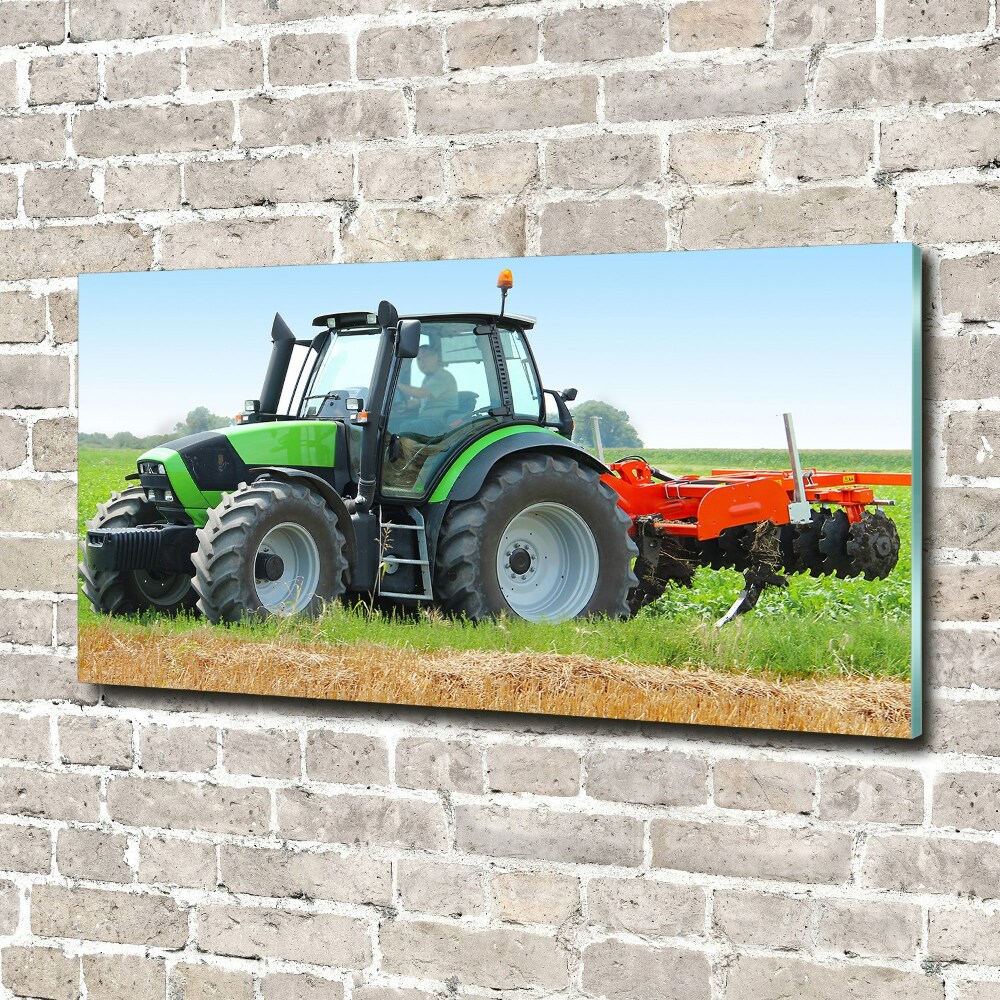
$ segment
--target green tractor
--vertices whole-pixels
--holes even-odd
[[[632,522],[602,478],[607,468],[570,440],[573,426],[568,406],[576,390],[543,390],[527,336],[535,321],[503,313],[511,275],[502,272],[500,313],[444,313],[401,318],[385,300],[375,313],[342,311],[315,318],[316,336],[299,341],[278,314],[272,327],[272,352],[259,400],[249,400],[238,425],[178,439],[140,455],[132,486],[112,495],[88,522],[80,570],[85,596],[100,614],[199,611],[212,622],[234,622],[249,617],[319,613],[330,601],[368,600],[411,608],[428,603],[473,621],[505,614],[539,622],[593,614],[628,616],[628,594],[637,586]],[[295,346],[307,349],[294,384],[286,386]],[[293,401],[280,413],[282,397]]]

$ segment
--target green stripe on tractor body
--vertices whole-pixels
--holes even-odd
[[[435,503],[446,501],[451,491],[461,474],[473,459],[485,449],[496,442],[526,432],[538,433],[540,431],[548,431],[556,438],[560,437],[555,430],[534,424],[517,424],[498,429],[487,434],[475,441],[455,459],[448,471],[430,497],[428,502]]]
[[[227,437],[242,460],[252,466],[260,465],[333,468],[335,456],[336,423],[329,421],[310,420],[306,421],[282,421],[224,428],[217,432]]]

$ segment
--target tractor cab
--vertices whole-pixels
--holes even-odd
[[[526,334],[535,324],[531,317],[499,314],[443,313],[404,317],[386,330],[375,313],[345,312],[320,315],[312,323],[321,330],[312,340],[293,340],[278,316],[272,334],[273,352],[261,396],[277,411],[276,399],[282,395],[294,345],[309,347],[292,389],[288,414],[266,411],[261,401],[250,400],[240,423],[285,420],[337,421],[345,426],[352,481],[359,481],[365,437],[375,435],[380,493],[387,498],[414,499],[427,495],[449,463],[449,458],[477,438],[508,424],[546,424],[544,394]],[[398,350],[398,326],[404,322],[420,328],[414,353]],[[573,431],[562,393],[551,393],[562,406],[553,427],[568,437]],[[394,349],[386,350],[386,336],[393,340]]]

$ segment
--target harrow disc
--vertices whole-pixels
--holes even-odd
[[[664,537],[661,541],[661,547],[654,566],[641,557],[636,560],[634,570],[638,579],[638,586],[628,593],[628,602],[631,613],[635,614],[644,607],[660,598],[671,581],[683,586],[691,586],[694,574],[698,564],[696,555],[691,546],[685,544],[683,539]]]
[[[900,537],[894,522],[881,511],[865,510],[861,521],[851,525],[846,546],[846,552],[851,561],[855,575],[863,575],[868,580],[885,579],[897,564],[900,545]]]
[[[699,559],[701,564],[709,567],[714,570],[727,568],[726,556],[721,545],[720,539],[718,537],[704,540],[698,543]]]
[[[814,576],[821,576],[828,572],[823,566],[823,556],[819,547],[824,525],[832,516],[830,509],[825,507],[818,510],[812,510],[810,523],[798,526],[792,542],[792,547],[795,557],[794,572],[807,572]]]
[[[798,531],[795,525],[788,523],[780,526],[779,533],[779,545],[782,567],[786,573],[795,573],[797,569],[797,558],[794,548],[794,540]]]
[[[818,545],[822,558],[823,571],[842,578],[856,575],[857,571],[854,566],[846,548],[850,525],[847,514],[844,510],[838,510],[822,523]]]
[[[723,566],[730,567],[742,572],[747,570],[750,564],[751,552],[755,536],[755,525],[744,525],[723,530],[719,537],[719,542],[723,556]]]

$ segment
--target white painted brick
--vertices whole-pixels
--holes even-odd
[[[350,45],[346,35],[322,33],[277,35],[271,40],[269,56],[269,75],[271,83],[277,86],[309,85],[349,79],[350,75]]]
[[[764,946],[784,950],[807,950],[809,945],[812,902],[808,898],[770,893],[743,892],[735,890],[717,890],[713,895],[713,922],[716,932],[734,945]]]
[[[683,180],[692,183],[737,184],[750,182],[758,178],[764,149],[764,138],[757,133],[713,131],[709,132],[675,133],[670,139],[669,168]]]
[[[561,925],[580,910],[580,888],[578,880],[571,876],[559,873],[506,872],[493,875],[491,886],[491,896],[497,915],[505,922]]]
[[[0,967],[4,997],[315,1000],[418,1000],[491,993],[641,997],[999,1000],[997,694],[994,466],[982,441],[1000,441],[993,324],[1000,319],[997,182],[999,69],[989,0],[773,0],[568,5],[554,0],[358,0],[135,0],[0,0],[0,519],[6,529],[68,532],[67,537],[2,537],[0,542]],[[72,501],[77,415],[70,407],[79,273],[168,268],[881,241],[900,237],[930,245],[925,277],[935,339],[927,348],[928,525],[927,606],[928,737],[914,745],[632,727],[508,717],[100,689],[77,683],[75,660],[48,648],[75,643],[76,588]],[[750,825],[729,809],[767,812]],[[956,566],[953,548],[980,561]]]
[[[121,54],[113,54],[107,57],[105,72],[107,95],[108,100],[124,100],[171,94],[180,86],[182,53],[181,48]]]

